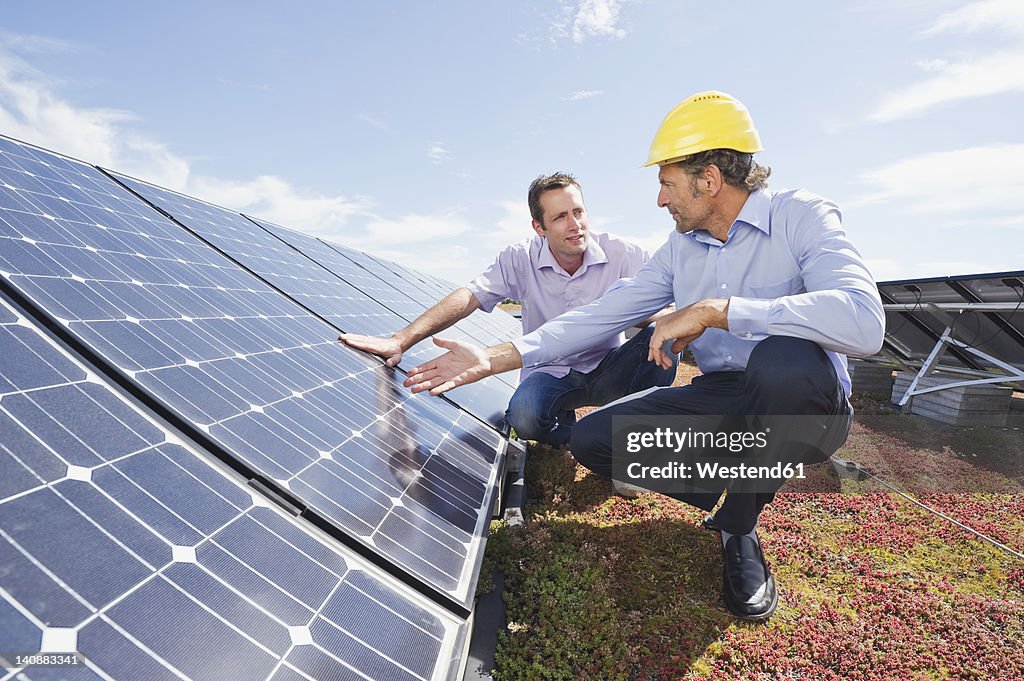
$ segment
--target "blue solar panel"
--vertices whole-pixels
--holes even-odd
[[[439,287],[409,270],[391,261],[333,244],[329,244],[335,249],[367,268],[377,273],[380,277],[400,290],[430,305],[458,288],[454,284],[449,287]],[[505,314],[499,312],[499,316],[493,316],[481,311],[476,311],[460,322],[460,327],[474,342],[489,345],[507,341],[519,334],[507,335],[497,334],[491,329],[494,320]]]
[[[422,304],[384,280],[394,275],[365,254],[253,218],[249,218],[276,236],[376,300],[399,313],[407,323],[413,321],[441,298],[427,298],[428,303]],[[504,404],[510,401],[515,386],[499,377],[489,377],[478,383],[449,392],[448,396],[458,404],[472,411],[474,406]],[[402,369],[409,369],[445,352],[428,340],[424,340],[403,353]],[[479,345],[481,336],[488,338],[483,334],[471,332],[478,327],[471,319],[458,322],[440,334],[444,337],[472,342]],[[504,419],[494,420],[492,415],[490,421],[499,427]],[[412,282],[404,282],[403,288],[413,286]],[[398,331],[402,324],[390,331]],[[357,256],[363,264],[356,263]]]
[[[475,311],[466,321],[470,326],[471,333],[487,346],[506,342],[522,334],[522,327],[519,321],[503,310],[496,308],[489,313]],[[454,283],[404,266],[398,263],[370,255],[367,256],[378,261],[401,280],[422,282],[424,290],[433,290],[437,296],[444,296],[459,287]]]
[[[394,371],[334,342],[335,330],[89,166],[10,141],[0,140],[0,277],[155,404],[162,404],[195,436],[250,475],[261,477],[294,495],[312,517],[382,564],[390,564],[410,582],[468,609],[501,462],[502,437],[442,399],[409,396]]]
[[[465,623],[282,511],[231,473],[192,448],[115,391],[0,299],[0,353],[6,359],[0,370],[0,650],[5,653],[80,652],[85,665],[74,669],[11,669],[16,678],[135,679],[446,679],[451,678],[466,635]]]
[[[360,268],[352,267],[366,275],[359,279],[353,277],[353,272],[332,272],[278,237],[241,215],[199,200],[115,173],[110,172],[117,180],[263,280],[335,326],[337,331],[382,335],[400,328],[415,316],[404,317],[378,299],[376,295],[392,293],[382,282]],[[504,426],[503,405],[508,403],[512,391],[494,379],[450,394],[448,398],[499,429]],[[407,369],[440,353],[432,343],[421,343],[409,353],[400,367]]]

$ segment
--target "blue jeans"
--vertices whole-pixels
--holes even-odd
[[[596,368],[586,374],[572,369],[566,376],[560,378],[541,372],[532,373],[520,384],[510,401],[505,417],[519,438],[559,446],[569,443],[576,420],[575,409],[584,406],[601,406],[627,395],[654,387],[671,385],[675,377],[677,358],[673,358],[672,369],[663,369],[647,359],[649,342],[654,328],[651,324],[605,357]]]

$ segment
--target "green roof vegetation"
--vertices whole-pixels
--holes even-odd
[[[531,502],[523,525],[492,524],[487,560],[505,573],[507,626],[500,634],[494,678],[500,681],[544,679],[658,680],[662,679],[757,680],[1024,679],[1024,561],[869,481],[835,479],[836,493],[792,492],[779,495],[762,515],[758,533],[780,588],[781,607],[766,624],[749,624],[730,617],[721,599],[721,557],[719,536],[700,527],[703,511],[651,492],[630,501],[613,495],[610,483],[578,466],[568,453],[532,446],[526,473]],[[928,505],[1024,553],[1024,489],[1020,484],[1024,455],[1024,432],[1011,429],[952,430],[916,417],[897,414],[885,404],[861,398],[856,404],[859,419],[839,456],[862,463]]]

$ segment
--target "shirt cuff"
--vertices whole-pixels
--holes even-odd
[[[729,301],[729,308],[727,316],[730,333],[735,336],[747,339],[757,336],[767,335],[769,309],[772,301],[765,299],[753,299],[733,296]]]
[[[543,363],[544,359],[540,356],[541,350],[541,340],[539,334],[534,332],[520,337],[513,340],[511,342],[521,355],[523,368]]]

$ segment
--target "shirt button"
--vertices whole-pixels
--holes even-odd
[[[726,252],[726,247],[723,247],[720,249],[722,253]]]
[[[745,337],[749,339],[750,338],[752,337],[752,332],[749,331],[745,333]]]
[[[726,358],[727,361],[731,361],[733,358],[733,356],[731,355],[727,355]]]
[[[721,286],[721,289],[725,289],[727,288],[727,284],[723,283]]]

